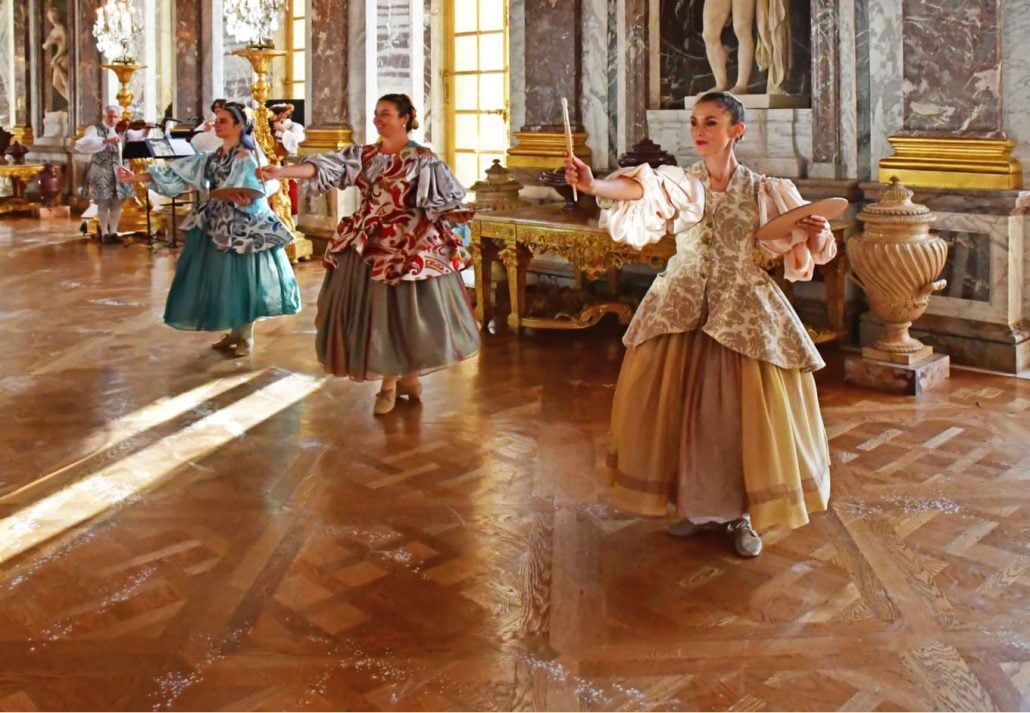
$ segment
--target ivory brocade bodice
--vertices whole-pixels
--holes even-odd
[[[708,174],[702,162],[687,169],[666,165],[654,171],[645,165],[615,172],[641,182],[646,195],[638,201],[618,201],[602,214],[601,222],[617,241],[640,243],[639,231],[650,233],[643,242],[658,241],[667,230],[675,235],[677,251],[641,301],[623,341],[630,348],[659,335],[700,329],[731,351],[784,368],[811,371],[824,367],[822,358],[786,296],[761,263],[761,254],[774,255],[768,243],[760,246],[754,235],[758,226],[779,214],[783,201],[773,199],[791,192],[801,200],[791,181],[763,176],[738,165],[720,201],[712,198]],[[815,263],[825,263],[836,254],[834,237],[826,231],[815,239],[800,236],[792,242],[779,240],[789,259],[810,254]]]

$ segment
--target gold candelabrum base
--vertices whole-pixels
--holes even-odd
[[[252,95],[257,105],[254,110],[254,135],[259,146],[271,165],[282,165],[282,159],[277,155],[275,140],[270,127],[270,118],[271,114],[266,105],[268,99],[269,87],[266,77],[273,59],[286,55],[284,51],[262,47],[249,47],[232,53],[245,58],[250,62],[257,79],[252,86]],[[271,208],[294,235],[294,241],[285,247],[291,263],[310,258],[313,253],[313,245],[297,227],[293,218],[289,193],[290,179],[281,179],[279,192],[270,197]]]
[[[145,233],[148,227],[147,214],[149,199],[146,183],[136,183],[133,187],[134,191],[133,198],[124,205],[119,225],[119,233]],[[121,119],[128,121],[133,119],[131,108],[134,95],[129,85],[135,72],[146,68],[146,65],[139,65],[130,60],[111,62],[100,67],[113,71],[121,85],[116,98],[122,109]],[[146,172],[146,159],[130,159],[128,167],[134,174]],[[152,215],[150,225],[152,231],[160,228],[156,217]]]

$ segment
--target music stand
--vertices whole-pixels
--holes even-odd
[[[196,151],[186,139],[173,137],[149,138],[138,141],[126,142],[123,149],[123,159],[173,159],[195,155]],[[177,247],[177,234],[176,205],[190,205],[191,200],[177,202],[177,197],[171,197],[171,237],[167,244],[169,248]],[[146,212],[148,245],[153,246],[153,241],[151,214],[151,207],[149,196],[146,202]]]

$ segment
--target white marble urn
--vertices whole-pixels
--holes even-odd
[[[930,357],[933,349],[909,335],[909,326],[926,311],[930,295],[946,287],[946,280],[938,279],[945,264],[948,246],[942,238],[930,232],[929,227],[934,219],[927,206],[911,202],[912,193],[894,177],[878,202],[866,207],[857,217],[864,225],[864,231],[848,241],[846,249],[852,270],[851,277],[864,291],[871,310],[885,325],[885,333],[871,346],[863,349],[863,357],[904,364],[916,364]]]

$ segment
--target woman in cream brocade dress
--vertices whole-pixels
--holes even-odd
[[[744,109],[731,94],[711,93],[698,100],[692,117],[692,136],[704,160],[688,168],[638,166],[617,171],[605,180],[594,180],[587,166],[574,157],[566,160],[567,181],[583,191],[614,201],[600,219],[615,240],[639,247],[658,241],[669,232],[676,236],[677,252],[644,297],[624,338],[626,353],[613,400],[611,459],[615,505],[641,514],[665,516],[670,501],[684,520],[668,528],[671,534],[684,536],[722,528],[733,534],[735,550],[742,556],[756,556],[762,550],[758,530],[779,526],[795,529],[809,522],[809,513],[826,510],[829,494],[829,451],[812,372],[825,364],[782,290],[760,265],[760,253],[783,256],[787,280],[810,280],[814,266],[834,258],[837,246],[825,220],[818,215],[801,222],[787,235],[768,241],[756,241],[755,229],[781,213],[804,202],[790,180],[764,177],[738,164],[732,149],[744,132]]]

